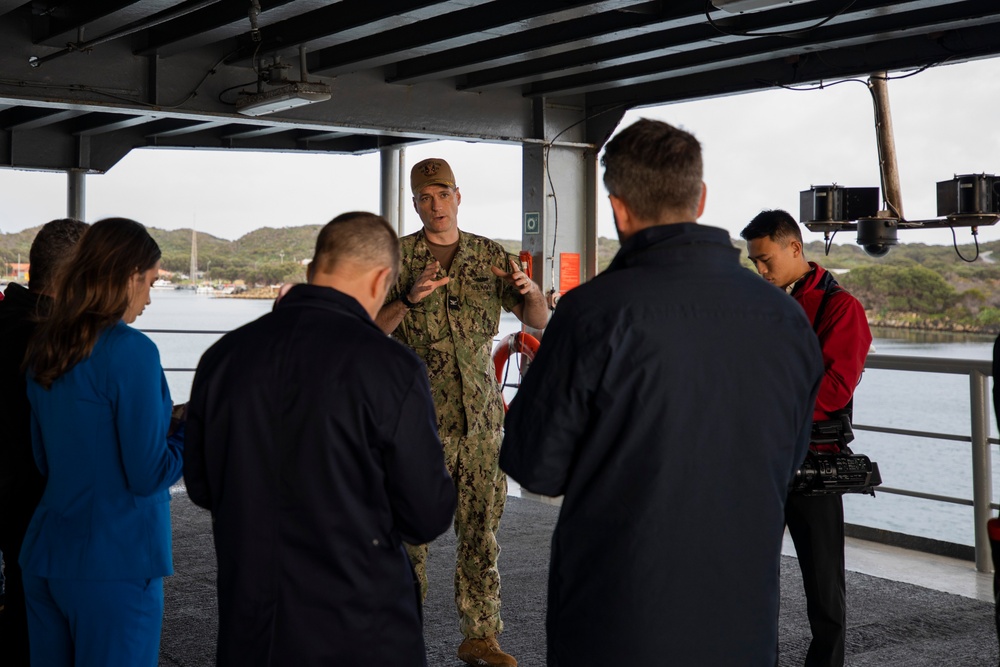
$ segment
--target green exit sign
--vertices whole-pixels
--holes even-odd
[[[523,234],[538,234],[541,232],[540,225],[540,212],[524,212],[523,230]]]

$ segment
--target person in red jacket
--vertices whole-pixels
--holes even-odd
[[[766,210],[757,215],[740,233],[747,243],[749,257],[762,277],[787,292],[802,306],[819,339],[825,370],[813,412],[813,422],[833,419],[835,413],[851,409],[854,391],[861,377],[872,338],[862,303],[838,284],[833,275],[814,262],[806,261],[800,228],[794,218],[784,210]],[[807,602],[807,612],[813,637],[805,662],[806,667],[842,667],[845,663],[846,607],[843,504],[841,495],[814,496],[791,494],[786,501],[785,520],[796,549],[803,578]],[[813,451],[838,452],[838,445],[810,443]]]

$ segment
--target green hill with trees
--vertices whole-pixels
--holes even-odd
[[[806,244],[806,257],[838,273],[838,280],[864,303],[872,323],[893,326],[998,333],[1000,329],[1000,264],[994,258],[1000,248],[1000,241],[981,244],[979,258],[971,263],[961,260],[953,247],[908,243],[897,246],[884,258],[871,258],[854,244],[833,245],[826,256],[822,240]],[[201,279],[213,282],[243,280],[250,284],[266,285],[305,279],[302,261],[311,257],[320,225],[279,228],[260,228],[232,242],[204,232],[197,232],[198,262]],[[159,244],[163,253],[162,268],[186,276],[190,267],[191,229],[169,231],[151,228],[150,232]],[[0,261],[3,275],[7,275],[7,264],[18,261],[27,262],[30,245],[39,228],[35,227],[18,232],[0,235]],[[616,239],[599,238],[598,243],[598,266],[605,270],[620,246]],[[497,239],[510,252],[515,254],[522,248],[519,240]],[[741,251],[743,265],[752,270],[742,240],[733,239],[733,244]],[[974,245],[958,246],[964,258],[973,258],[976,252]]]

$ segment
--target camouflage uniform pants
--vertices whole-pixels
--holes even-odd
[[[496,537],[505,503],[507,490],[506,476],[499,470],[498,459],[501,436],[499,432],[473,434],[463,437],[442,437],[446,464],[456,486],[458,499],[454,525],[457,541],[456,567],[454,584],[456,604],[460,620],[460,628],[464,636],[480,638],[501,633],[503,626],[500,613],[500,579],[497,562],[500,549]],[[426,598],[427,589],[426,564],[428,549],[426,545],[406,546],[420,583],[422,596]]]

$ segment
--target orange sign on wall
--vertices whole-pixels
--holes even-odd
[[[560,253],[560,259],[559,264],[560,270],[559,274],[560,278],[560,294],[564,294],[580,284],[580,253]]]

